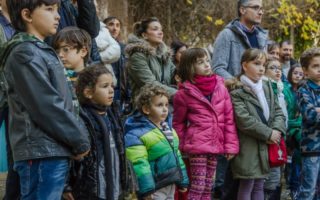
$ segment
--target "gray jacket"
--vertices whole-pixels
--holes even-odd
[[[250,43],[245,33],[240,29],[240,23],[238,19],[236,19],[229,23],[219,34],[214,43],[214,46],[212,58],[212,67],[214,72],[219,75],[226,79],[230,79],[240,74],[241,70],[241,63],[240,63],[243,52],[247,49],[251,48]],[[258,32],[257,37],[260,49],[264,49],[267,44],[268,35],[268,31],[265,30],[257,26],[256,28]]]
[[[71,92],[67,84],[63,66],[53,49],[45,43],[39,40],[31,42],[24,42],[18,45],[12,50],[7,59],[5,66],[5,73],[8,84],[8,99],[10,123],[9,124],[9,138],[13,153],[14,161],[53,157],[67,157],[85,152],[90,149],[90,145],[86,128],[81,125],[79,121],[73,113],[73,108]]]

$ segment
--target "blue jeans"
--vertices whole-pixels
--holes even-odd
[[[303,157],[302,160],[302,178],[301,182],[300,191],[298,199],[301,200],[320,200],[320,196],[318,194],[317,190],[319,189],[319,185],[320,161],[320,156],[314,156],[310,157]]]
[[[67,173],[69,169],[68,158],[46,158],[44,159],[39,159],[23,161],[19,161],[14,163],[14,168],[18,173],[20,177],[20,186],[21,200],[42,200],[46,199],[51,200],[60,200],[62,196],[63,191]]]

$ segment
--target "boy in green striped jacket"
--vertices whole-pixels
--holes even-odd
[[[189,182],[187,175],[186,169],[179,150],[179,140],[175,131],[172,127],[171,117],[168,113],[169,97],[168,93],[161,86],[153,85],[146,85],[141,89],[140,93],[136,98],[136,105],[139,111],[127,119],[125,126],[125,136],[126,156],[132,163],[136,175],[139,188],[138,194],[141,199],[174,199],[175,185],[182,192],[186,192]]]

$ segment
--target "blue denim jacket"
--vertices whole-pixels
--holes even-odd
[[[303,154],[320,155],[320,112],[316,112],[316,107],[320,107],[320,86],[309,79],[304,85],[299,88],[298,93],[298,102],[300,111],[302,115],[302,131],[301,150]]]

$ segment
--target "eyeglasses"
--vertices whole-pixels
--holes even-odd
[[[75,47],[67,45],[65,46],[63,46],[57,49],[56,50],[57,54],[61,53],[68,54],[71,50],[75,49]]]
[[[298,75],[303,77],[304,75],[304,73],[302,72],[293,72],[293,75]]]
[[[266,69],[271,69],[269,70],[275,71],[280,70],[281,72],[282,68],[281,66],[276,66],[274,65],[269,67]]]
[[[261,12],[260,11],[264,12],[264,8],[259,6],[260,5],[256,5],[254,6],[243,6],[246,8],[250,8],[257,12]]]

